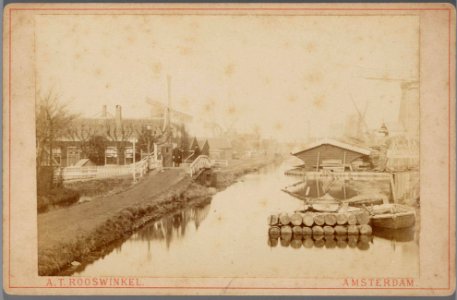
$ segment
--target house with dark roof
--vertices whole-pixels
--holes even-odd
[[[140,159],[140,153],[153,152],[153,142],[159,144],[163,144],[163,120],[156,120],[148,118],[138,119],[130,119],[122,117],[122,109],[120,105],[116,106],[115,114],[109,114],[105,106],[103,106],[101,115],[94,118],[76,118],[67,126],[61,136],[54,138],[52,150],[52,164],[55,166],[67,167],[76,165],[81,159],[87,159],[91,157],[95,163],[108,165],[113,164],[131,164],[135,155],[136,161]],[[42,161],[42,165],[49,165],[49,149],[45,149],[45,156]],[[175,124],[171,124],[171,135],[177,131]],[[133,138],[136,142],[135,149],[135,153],[133,153]]]

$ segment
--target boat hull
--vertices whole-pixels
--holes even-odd
[[[407,213],[394,214],[376,215],[371,218],[372,224],[375,227],[393,229],[398,229],[411,227],[415,225],[415,212],[405,212]]]

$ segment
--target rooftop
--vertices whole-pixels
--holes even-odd
[[[301,153],[326,144],[345,149],[362,154],[367,155],[371,153],[370,149],[350,144],[342,142],[337,140],[331,139],[323,139],[318,141],[317,141],[310,144],[305,147],[305,149],[299,151],[294,153],[292,153],[292,155],[296,155]]]

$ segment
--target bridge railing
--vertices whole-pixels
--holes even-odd
[[[229,165],[228,160],[218,159],[213,159],[211,160],[212,166],[217,167],[227,167]]]
[[[199,172],[201,169],[210,168],[213,166],[209,157],[205,155],[199,155],[189,166],[189,173],[191,177],[195,174]]]

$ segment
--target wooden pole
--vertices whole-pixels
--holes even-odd
[[[343,171],[345,171],[346,159],[346,151],[344,151],[343,154]]]
[[[395,203],[397,203],[396,193],[395,188],[394,177],[394,173],[391,173],[390,181],[391,183],[392,196],[394,204]]]

